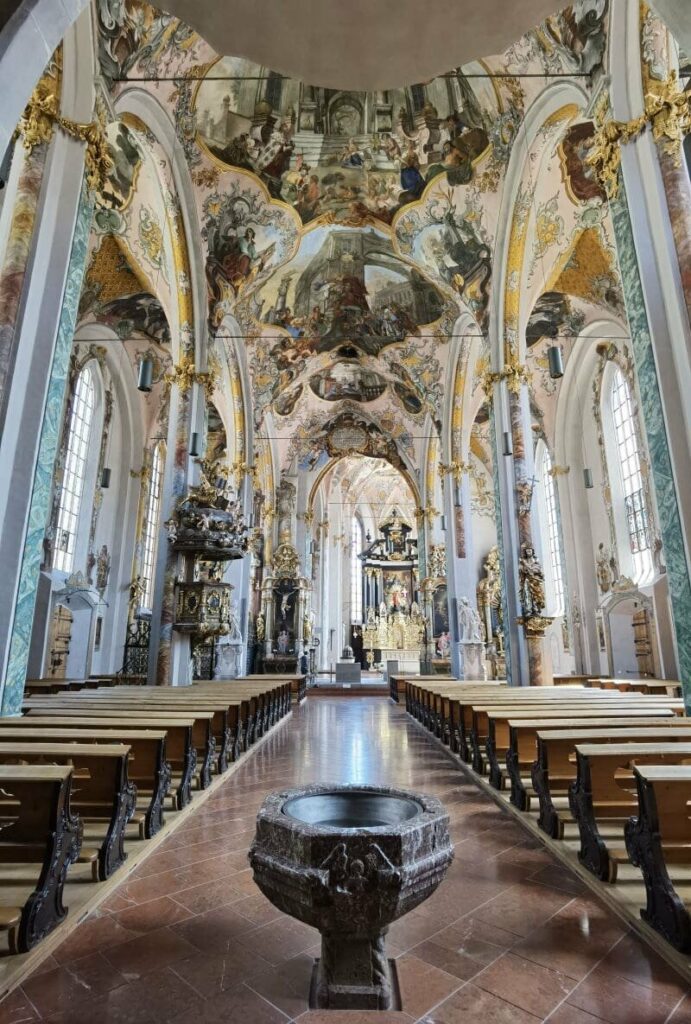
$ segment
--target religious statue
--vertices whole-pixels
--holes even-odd
[[[279,633],[277,641],[277,646],[279,654],[287,654],[290,642],[289,633],[283,628]]]
[[[242,634],[240,629],[238,605],[237,601],[233,599],[230,602],[228,619],[229,631],[226,643],[233,644],[242,644],[243,640]]]
[[[131,613],[134,614],[136,611],[144,594],[145,589],[140,575],[138,575],[131,581],[129,589],[129,605]]]
[[[290,539],[291,533],[292,516],[295,508],[296,488],[290,481],[282,478],[276,493],[276,504],[278,519],[278,529],[279,543],[284,543]]]
[[[448,632],[443,632],[437,641],[437,652],[440,657],[448,659],[451,645],[450,636]]]
[[[261,611],[257,614],[255,626],[256,632],[256,637],[258,642],[263,642],[265,638],[265,621],[263,613]]]
[[[459,637],[461,641],[483,642],[482,623],[480,617],[477,611],[471,607],[467,597],[461,597],[459,603],[459,608],[458,612],[459,620]]]
[[[96,564],[96,588],[102,596],[107,588],[111,565],[111,561],[107,546],[104,543],[97,557]]]
[[[614,560],[610,553],[605,547],[604,543],[601,542],[598,547],[598,552],[596,560],[597,566],[596,572],[599,586],[602,593],[605,594],[611,590],[614,576]]]
[[[530,544],[524,543],[521,548],[521,556],[519,560],[519,581],[521,602],[524,620],[528,620],[540,617],[545,608],[545,597],[544,574],[541,566],[535,554],[534,548]]]
[[[429,575],[435,578],[442,578],[446,576],[446,552],[445,545],[432,545],[430,549],[430,556]]]

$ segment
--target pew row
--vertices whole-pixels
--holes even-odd
[[[636,685],[575,685],[525,690],[493,690],[482,683],[466,684],[409,679],[406,684],[406,709],[459,759],[464,772],[504,804],[572,868],[577,864],[579,875],[630,923],[642,921],[637,930],[690,981],[691,964],[675,954],[691,954],[691,720],[686,719],[675,681],[635,681]]]

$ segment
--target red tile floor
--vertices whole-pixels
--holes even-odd
[[[532,1024],[545,1019],[554,1024],[690,1024],[691,1000],[678,978],[517,825],[464,778],[433,742],[399,708],[382,698],[308,700],[272,738],[125,882],[98,912],[84,922],[20,989],[0,1006],[0,1024],[41,1021],[59,1024],[281,1024],[295,1020],[303,1024]],[[266,791],[314,781],[389,784],[426,790],[445,801],[451,816],[457,857],[443,886],[427,903],[391,928],[388,949],[397,957],[404,1012],[372,1014],[309,1011],[306,1000],[313,957],[318,954],[318,935],[314,930],[276,912],[255,887],[246,860],[256,811]]]

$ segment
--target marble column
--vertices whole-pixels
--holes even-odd
[[[687,709],[691,708],[691,558],[687,539],[691,536],[691,410],[688,399],[691,390],[691,330],[658,155],[650,130],[622,148],[618,195],[610,204],[640,398],[640,407],[647,441],[659,529],[662,540],[675,630],[680,679],[683,685]],[[639,5],[622,0],[611,0],[611,33],[622,41],[610,73],[611,117],[622,122],[641,116],[645,103],[641,72],[641,40]]]
[[[679,266],[687,313],[691,324],[691,181],[684,157],[678,166],[673,156],[659,150],[660,167]]]
[[[529,393],[527,385],[521,383],[516,389],[508,388],[508,407],[511,426],[513,475],[516,500],[515,504],[519,555],[523,545],[532,547],[539,557],[541,553],[533,525],[531,496],[535,471],[530,423]],[[525,633],[528,660],[529,686],[553,685],[553,676],[545,636],[547,622],[537,618],[531,621],[523,620],[522,614],[519,620]]]
[[[497,382],[487,397],[490,405],[492,457],[496,510],[497,541],[502,584],[501,593],[507,678],[510,685],[529,685],[529,663],[525,637],[518,624],[520,613],[518,586],[518,541],[514,477],[510,457],[503,456],[502,439],[504,431],[511,432],[508,405],[502,387]]]
[[[25,153],[17,142],[9,185],[11,196],[6,202],[12,202],[11,217],[0,275],[0,433],[2,428],[6,406],[7,390],[16,353],[17,320],[33,243],[35,225],[48,148],[45,143],[38,146],[30,153]],[[12,180],[16,173],[16,183]]]
[[[173,626],[175,615],[175,587],[180,557],[168,542],[167,531],[161,528],[156,571],[157,592],[153,605],[161,614],[152,622],[149,663],[149,681],[161,686],[170,685],[184,685],[188,680],[188,659],[190,655],[190,638],[186,635],[175,636]],[[189,448],[192,429],[193,404],[191,390],[184,391],[176,384],[172,384],[170,396],[164,506],[162,521],[166,520],[186,493],[189,480]],[[176,645],[178,656],[174,657]]]
[[[3,716],[20,714],[21,709],[46,524],[50,512],[53,472],[59,439],[68,373],[68,368],[87,257],[89,234],[95,200],[83,182],[80,187],[68,261],[63,265],[64,281],[57,333],[54,341],[43,406],[36,462],[32,461],[33,482],[23,543],[19,543],[21,558],[15,604],[8,622],[9,648],[3,680],[0,712]],[[61,205],[68,215],[69,187],[61,197]],[[18,538],[16,534],[5,538],[16,550]],[[83,165],[83,155],[78,152],[79,159]],[[30,450],[28,446],[24,450],[28,456]]]

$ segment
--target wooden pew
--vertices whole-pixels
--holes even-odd
[[[648,678],[636,679],[602,678],[592,685],[597,685],[604,689],[615,689],[625,692],[635,692],[647,694],[667,695],[671,697],[682,697],[682,687],[680,681]]]
[[[409,673],[392,673],[389,677],[390,693],[391,697],[396,703],[400,702],[400,696],[406,693],[406,685],[408,682],[438,684],[443,684],[449,682],[458,682],[458,678],[450,675],[422,675],[416,676]]]
[[[0,924],[9,932],[10,951],[23,953],[31,949],[56,927],[68,912],[63,903],[63,889],[68,868],[79,856],[82,839],[82,823],[71,809],[72,767],[60,765],[0,765],[0,862],[4,865],[24,865],[39,866],[37,880],[32,882],[27,896],[27,885],[3,889],[3,906],[0,910]]]
[[[115,734],[115,739],[122,733],[136,729],[160,731],[165,729],[167,757],[175,776],[174,802],[177,809],[181,809],[192,800],[192,785],[197,767],[197,752],[193,738],[195,719],[192,715],[167,713],[162,714],[140,713],[125,716],[122,711],[109,713],[107,709],[97,712],[87,709],[67,709],[63,707],[35,708],[22,719],[12,719],[13,727],[23,721],[30,728],[61,726],[68,729],[108,730]]]
[[[641,917],[676,949],[685,954],[691,953],[691,919],[688,908],[688,866],[691,862],[691,830],[689,816],[689,801],[691,797],[691,766],[668,765],[638,765],[634,767],[638,805],[637,814],[628,821],[625,827],[626,848],[631,862],[641,870],[646,891],[646,907],[641,909]],[[686,890],[681,892],[673,880],[678,871],[685,876]]]
[[[553,839],[563,839],[564,825],[570,814],[567,808],[556,808],[555,799],[564,803],[572,784],[576,779],[576,758],[575,749],[577,744],[645,742],[691,742],[691,719],[660,718],[640,719],[629,724],[624,720],[603,720],[602,725],[589,720],[588,725],[550,722],[547,727],[543,721],[537,722],[537,755],[531,770],[532,783],[539,802],[538,827]]]
[[[26,680],[24,694],[55,694],[65,692],[74,692],[84,690],[87,685],[86,681],[81,680],[40,679],[42,680]]]
[[[92,861],[94,881],[103,881],[110,877],[127,859],[124,847],[126,825],[132,817],[136,806],[136,787],[128,778],[129,747],[122,744],[102,744],[7,742],[0,736],[0,765],[17,764],[50,764],[71,765],[73,769],[72,806],[83,822],[106,821],[106,829],[99,848],[92,857],[82,848],[80,859]]]
[[[577,711],[580,716],[588,714],[592,717],[603,717],[603,714],[617,711],[620,707],[622,711],[641,707],[649,710],[655,707],[665,707],[679,713],[683,712],[683,704],[672,699],[661,700],[657,698],[620,695],[610,699],[606,696],[595,699],[586,698],[570,699],[562,698],[555,703],[536,700],[530,702],[527,710],[540,706],[548,712],[551,707],[557,717],[561,708],[563,712],[562,717]],[[495,702],[486,706],[475,704],[472,709],[472,722],[470,732],[470,740],[473,768],[482,775],[487,769],[486,747],[489,734],[489,715],[491,711],[499,712],[513,709],[520,711],[524,703],[507,702],[503,705]],[[507,763],[507,770],[510,776],[514,765]]]
[[[569,719],[573,727],[599,720],[605,725],[612,722],[650,718],[666,719],[672,723],[680,720],[675,713],[675,709],[655,702],[633,701],[624,703],[604,701],[595,703],[584,702],[576,707],[550,708],[545,711],[526,710],[506,712],[494,711],[489,714],[489,732],[486,746],[490,773],[490,781],[498,790],[504,787],[503,761],[511,787],[511,802],[520,810],[529,810],[530,803],[524,777],[530,781],[532,768],[537,756],[537,728],[550,720]]]
[[[143,809],[141,814],[136,812],[132,819],[138,825],[140,838],[150,838],[160,830],[164,823],[164,801],[170,788],[172,775],[171,767],[166,758],[166,732],[153,730],[118,729],[86,730],[78,728],[35,727],[35,717],[31,717],[0,720],[0,742],[20,742],[25,746],[31,743],[46,743],[63,742],[111,744],[121,742],[129,747],[128,778],[135,784]]]
[[[122,688],[124,692],[97,691],[92,694],[71,695],[70,699],[61,700],[61,706],[68,708],[87,708],[97,711],[105,708],[127,712],[131,709],[155,713],[170,711],[194,714],[199,711],[212,712],[211,726],[215,747],[217,769],[220,774],[226,771],[230,760],[234,759],[236,736],[240,724],[242,705],[240,700],[232,701],[220,694],[214,698],[199,694],[162,694],[158,688],[132,694],[126,688]],[[51,701],[47,701],[45,706],[53,706]],[[36,706],[26,702],[27,708]]]
[[[146,706],[129,702],[123,707],[122,701],[109,702],[105,700],[65,697],[28,699],[24,705],[28,714],[34,716],[62,715],[95,717],[95,716],[129,720],[130,727],[150,722],[152,728],[166,728],[168,723],[185,725],[187,720],[191,720],[193,743],[196,754],[195,763],[191,770],[191,780],[196,777],[200,788],[206,788],[210,785],[216,746],[213,731],[214,711],[194,708],[186,705],[178,710],[152,707],[149,711]],[[178,763],[177,767],[183,776],[188,765]],[[170,762],[175,766],[176,755],[169,749]]]
[[[652,743],[578,744],[576,748],[577,778],[570,788],[569,799],[571,811],[578,825],[580,840],[579,860],[588,870],[602,881],[611,882],[616,881],[618,861],[628,859],[624,849],[609,846],[599,829],[602,823],[621,826],[620,839],[624,840],[624,826],[637,807],[636,782],[633,769],[637,765],[664,764],[687,764],[691,762],[691,742],[666,743],[661,739]]]

